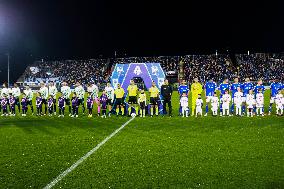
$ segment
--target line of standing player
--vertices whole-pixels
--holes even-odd
[[[226,115],[230,116],[234,114],[240,116],[245,115],[245,112],[248,116],[259,115],[264,115],[264,94],[265,88],[263,85],[262,80],[259,80],[255,86],[247,77],[244,83],[240,83],[238,78],[235,78],[233,83],[229,85],[228,79],[225,79],[219,86],[212,80],[205,83],[204,87],[199,83],[197,79],[194,79],[194,83],[191,85],[192,99],[192,115],[202,115],[202,111],[203,101],[201,97],[201,92],[205,89],[206,100],[205,115],[206,117],[208,113],[210,104],[211,106],[212,116],[217,116],[219,108],[220,116],[224,116]],[[271,92],[270,99],[270,104],[268,110],[268,115],[272,114],[271,113],[273,104],[276,103],[276,115],[283,115],[283,108],[284,100],[283,95],[281,91],[283,89],[284,85],[277,80],[276,80],[271,83],[270,88]],[[186,99],[189,93],[189,89],[184,80],[181,84],[178,89],[180,96],[180,102],[182,115],[188,116],[189,111],[187,106]],[[218,89],[220,92],[220,100],[218,97],[216,92]]]

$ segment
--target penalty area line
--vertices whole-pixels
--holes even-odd
[[[52,181],[43,188],[45,189],[49,189],[56,185],[59,181],[60,181],[68,174],[73,171],[76,167],[82,163],[90,156],[95,152],[109,140],[113,137],[121,130],[131,122],[135,117],[132,117],[131,119],[126,122],[120,127],[117,129],[112,133],[108,136],[96,146],[83,156],[70,167],[63,172],[59,175]]]

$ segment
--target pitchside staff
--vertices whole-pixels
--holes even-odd
[[[135,111],[138,113],[137,99],[138,89],[137,85],[134,82],[134,80],[130,80],[130,84],[127,89],[129,97],[128,102],[129,106],[128,109],[128,113],[130,116],[132,108],[135,108]]]
[[[152,82],[152,86],[149,88],[150,98],[150,113],[151,117],[153,116],[154,112],[155,109],[155,114],[157,117],[159,112],[158,110],[158,106],[159,94],[159,90],[156,86],[156,83],[154,82]]]
[[[169,112],[169,116],[172,116],[172,106],[171,102],[172,94],[173,91],[172,86],[170,86],[167,79],[163,82],[165,83],[161,86],[161,92],[163,103],[163,113],[165,116],[166,112],[166,106],[168,103]]]

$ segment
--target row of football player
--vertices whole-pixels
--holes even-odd
[[[54,84],[55,83],[50,83],[48,87],[41,83],[41,87],[39,91],[38,104],[40,108],[40,104],[45,104],[45,115],[47,111],[46,105],[49,101],[51,105],[53,99],[53,107],[56,113],[56,108],[55,97],[58,91]],[[12,106],[12,112],[14,108],[13,104],[14,100],[20,110],[19,99],[20,93],[20,89],[16,86],[10,90],[6,88],[5,83],[1,92],[1,96],[3,97],[3,103],[4,107],[8,104],[5,99],[10,93],[10,95]],[[246,79],[246,82],[243,84],[238,83],[238,79],[237,77],[231,87],[233,97],[238,87],[243,86],[243,99],[246,94],[246,91],[254,86]],[[61,91],[65,102],[69,107],[69,112],[71,112],[70,98],[71,90],[67,83],[62,83]],[[77,83],[75,90],[77,99],[78,97],[77,103],[83,106],[83,110],[85,109],[83,101],[85,93],[84,89],[80,83]],[[94,97],[94,101],[98,104],[98,112],[100,112],[100,104],[101,100],[98,99],[98,88],[95,84],[90,84],[86,90]],[[26,98],[23,98],[21,103],[23,103],[22,109],[27,109],[26,106],[28,105],[32,106],[33,93],[28,87],[24,92]],[[109,83],[105,89],[107,99],[106,103],[109,107],[109,111],[111,109],[111,105],[114,98],[114,90]],[[216,85],[212,80],[206,83],[205,87],[207,99],[213,96],[212,94],[216,89]],[[279,82],[274,82],[271,86],[271,103],[273,103],[276,94],[282,86]],[[224,82],[220,85],[219,89],[221,92],[221,96],[229,87],[228,80],[224,80]],[[254,88],[257,89],[262,89],[262,93],[264,90],[261,79]],[[179,89],[180,94],[181,92],[180,88],[188,94],[187,84],[186,86],[184,82]],[[158,94],[158,89],[154,86],[155,90],[152,91],[152,92]],[[206,114],[208,111],[208,101],[206,104]],[[271,106],[270,104],[269,112],[271,112]],[[244,113],[244,105],[243,104],[242,108]],[[232,103],[232,107],[234,107],[234,103]],[[220,111],[221,115],[224,111]],[[88,106],[88,100],[86,105]],[[223,108],[220,106],[220,110]],[[33,107],[31,107],[31,108],[33,112]],[[151,95],[151,89],[150,90],[149,90]],[[194,106],[195,102],[192,103]],[[233,113],[234,108],[232,108]]]
[[[231,103],[236,106],[236,115],[241,116],[245,113],[243,106],[246,106],[247,112],[247,116],[251,116],[255,113],[258,115],[264,115],[264,96],[260,88],[257,94],[253,94],[253,90],[250,90],[248,95],[245,98],[239,87],[238,90],[232,99],[227,89],[224,95],[221,96],[220,101],[215,91],[214,96],[207,96],[206,101],[207,104],[210,103],[213,116],[217,116],[219,105],[220,107],[220,115],[226,115],[231,116],[229,108]],[[42,115],[42,106],[48,104],[45,107],[45,115],[48,109],[49,115],[56,114],[56,108],[59,107],[59,118],[60,116],[64,117],[65,105],[69,105],[68,100],[65,99],[62,94],[59,97],[56,105],[56,100],[51,94],[46,101],[43,99],[40,92],[37,92],[36,103],[37,115]],[[94,101],[98,101],[97,102],[99,108],[98,112],[100,112],[100,106],[102,110],[103,117],[106,117],[107,106],[109,106],[109,110],[111,110],[112,101],[109,101],[105,90],[98,100],[93,98],[90,92],[86,102],[86,106],[88,110],[89,117],[92,117],[92,113]],[[1,101],[1,105],[3,112],[2,116],[8,115],[8,106],[10,110],[10,115],[15,116],[15,110],[17,105],[20,112],[20,107],[17,103],[16,99],[12,94],[9,99],[4,96]],[[71,101],[71,106],[69,106],[69,112],[72,117],[74,116],[78,117],[78,109],[79,105],[82,105],[83,113],[85,112],[84,102],[79,99],[74,92]],[[183,117],[188,117],[189,112],[188,103],[188,98],[185,91],[180,99],[181,111]],[[279,115],[283,115],[283,111],[284,99],[281,91],[275,96],[276,112]],[[22,115],[25,116],[29,105],[33,114],[33,106],[30,99],[27,98],[24,93],[20,103],[22,107]],[[140,107],[140,115],[145,117],[145,110],[146,104],[144,91],[142,90],[139,96],[138,100]],[[202,115],[202,111],[203,101],[200,94],[196,100],[195,105],[195,115]],[[206,107],[206,112],[205,116],[207,116],[208,110]],[[72,114],[71,112],[71,108],[72,106]]]
[[[230,111],[232,115],[234,112],[236,103],[234,102],[235,94],[239,95],[242,100],[241,105],[242,113],[245,112],[246,106],[246,98],[249,93],[254,93],[255,102],[257,101],[255,96],[259,93],[264,93],[265,89],[264,85],[262,84],[262,80],[260,80],[254,85],[247,77],[244,83],[240,83],[238,78],[235,78],[233,83],[229,85],[228,79],[226,79],[218,86],[214,81],[210,80],[203,86],[199,83],[197,79],[194,79],[194,82],[191,87],[191,91],[183,80],[178,90],[180,95],[185,92],[188,96],[189,90],[192,94],[192,108],[193,112],[194,112],[197,95],[201,93],[204,88],[206,97],[206,114],[209,110],[209,103],[215,92],[219,89],[221,98],[227,91],[227,93],[231,92],[232,98],[231,96],[232,101]],[[270,89],[270,103],[268,111],[270,115],[272,110],[272,106],[276,101],[280,102],[280,100],[275,100],[278,94],[284,87],[279,81],[276,80],[271,82]],[[220,114],[223,114],[222,101],[220,103]],[[256,108],[254,108],[255,113]],[[240,103],[240,99],[238,103]],[[280,103],[278,103],[280,107]],[[256,107],[256,102],[255,105]]]
[[[227,89],[224,95],[220,95],[220,100],[215,91],[213,96],[206,96],[206,112],[204,116],[207,116],[209,109],[209,103],[211,106],[212,116],[218,116],[218,110],[220,107],[220,116],[232,116],[235,109],[235,115],[242,116],[246,113],[248,117],[255,115],[260,116],[258,115],[264,116],[264,96],[261,89],[259,89],[257,94],[254,94],[252,89],[248,92],[250,93],[244,97],[241,91],[240,87],[238,87],[237,91],[232,98]],[[283,95],[280,90],[276,96],[273,100],[276,105],[276,115],[283,115],[284,99]],[[188,98],[185,91],[180,99],[181,111],[182,117],[188,117],[189,111],[188,102]],[[202,116],[202,111],[203,101],[200,94],[196,100],[195,105],[195,116],[197,117],[198,115]],[[230,109],[230,105],[232,105],[233,109]]]
[[[85,91],[83,87],[80,83],[76,83],[76,87],[72,97],[70,100],[71,91],[70,87],[64,82],[61,88],[61,94],[56,102],[56,95],[58,94],[58,90],[52,81],[47,87],[43,82],[36,96],[36,103],[37,115],[41,115],[45,115],[49,112],[49,115],[56,114],[57,106],[59,109],[59,117],[64,116],[65,106],[66,104],[69,108],[69,115],[78,117],[78,106],[82,104],[83,112],[85,112],[85,108],[84,101]],[[34,113],[34,108],[32,102],[34,95],[33,91],[28,87],[24,90],[21,100],[20,99],[21,93],[19,88],[16,83],[13,88],[9,89],[4,83],[1,91],[1,95],[0,112],[2,108],[3,113],[2,116],[7,116],[9,111],[10,115],[15,116],[17,106],[20,113],[22,109],[22,116],[26,116],[27,111],[29,105],[33,115]],[[101,97],[102,98],[98,98],[98,94],[99,92],[98,87],[94,84],[89,84],[87,90],[90,95],[89,96],[86,102],[86,106],[89,111],[89,116],[93,115],[92,114],[93,104],[95,101],[98,105],[98,111],[99,113],[102,105],[104,114],[104,103],[99,103],[106,100],[105,97],[105,91]],[[108,105],[114,100],[109,100],[114,98],[113,88],[108,83],[106,90],[110,89],[112,97],[108,98]],[[44,104],[44,114],[43,114],[42,110]]]

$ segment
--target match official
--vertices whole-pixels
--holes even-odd
[[[172,116],[172,110],[171,99],[173,90],[171,86],[169,84],[167,78],[164,82],[164,83],[161,87],[161,93],[163,100],[163,113],[166,114],[166,104],[168,104],[169,112],[169,116]]]

